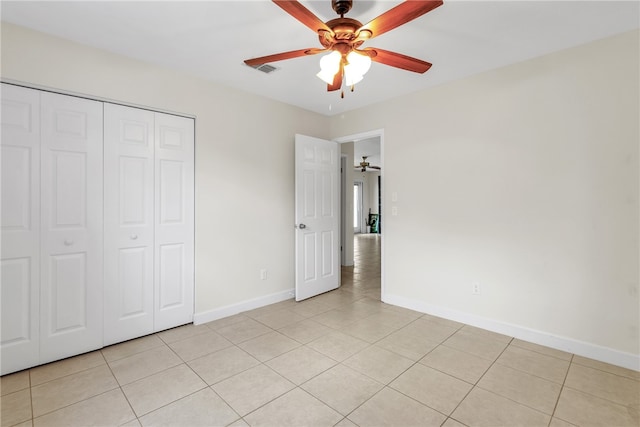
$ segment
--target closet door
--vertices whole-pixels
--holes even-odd
[[[41,363],[103,347],[103,168],[102,103],[68,96],[42,92],[41,99],[41,306],[40,314]]]
[[[111,344],[152,333],[154,329],[153,295],[154,227],[154,112],[106,103],[105,108],[105,293],[105,345]]]
[[[194,304],[194,120],[160,113],[155,114],[155,207],[156,242],[155,246],[155,330],[161,330],[191,322],[193,320]]]
[[[40,145],[40,91],[2,84],[1,135],[1,218],[1,297],[0,374],[5,374],[39,364],[39,286],[40,263],[39,249],[40,209],[39,191]]]

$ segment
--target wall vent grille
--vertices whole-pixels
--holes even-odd
[[[258,66],[252,67],[253,68],[267,74],[271,73],[279,69],[269,64],[263,64]]]

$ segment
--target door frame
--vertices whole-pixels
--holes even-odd
[[[380,138],[380,186],[379,191],[381,203],[381,207],[379,219],[381,244],[381,300],[384,301],[386,296],[385,275],[385,231],[384,222],[386,218],[384,214],[385,208],[385,200],[384,196],[385,186],[384,147],[384,128],[381,128],[354,134],[351,134],[331,139],[339,143],[355,142],[366,139],[376,137]],[[352,191],[352,184],[347,183],[348,191]],[[341,233],[345,233],[345,227],[341,227]],[[341,185],[341,191],[345,190]],[[341,196],[341,203],[344,199]],[[341,236],[341,241],[345,237]]]

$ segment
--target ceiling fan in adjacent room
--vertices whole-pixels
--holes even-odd
[[[327,83],[327,91],[334,91],[342,88],[343,83],[353,91],[354,85],[363,79],[364,74],[368,71],[372,61],[418,73],[424,73],[431,67],[431,63],[391,51],[371,47],[361,48],[363,43],[413,20],[443,4],[443,0],[408,0],[385,12],[364,25],[355,19],[343,16],[352,8],[353,0],[331,0],[332,8],[341,17],[323,22],[297,0],[271,0],[293,17],[318,34],[322,48],[307,48],[250,59],[243,61],[249,66],[257,68],[267,63],[327,52],[320,60],[321,71],[316,75]]]
[[[362,156],[363,161],[358,164],[360,165],[353,166],[357,169],[361,169],[361,172],[366,172],[368,168],[372,169],[381,170],[381,167],[377,166],[369,165],[371,164],[365,160],[369,157],[367,156]]]

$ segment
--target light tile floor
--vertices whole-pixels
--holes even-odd
[[[290,300],[206,324],[184,326],[1,378],[1,426],[82,426],[92,425],[255,426],[505,426],[639,426],[640,373],[550,349],[462,324],[380,303],[380,237],[376,235],[356,236],[355,267],[343,268],[343,286],[338,290],[298,303]]]

